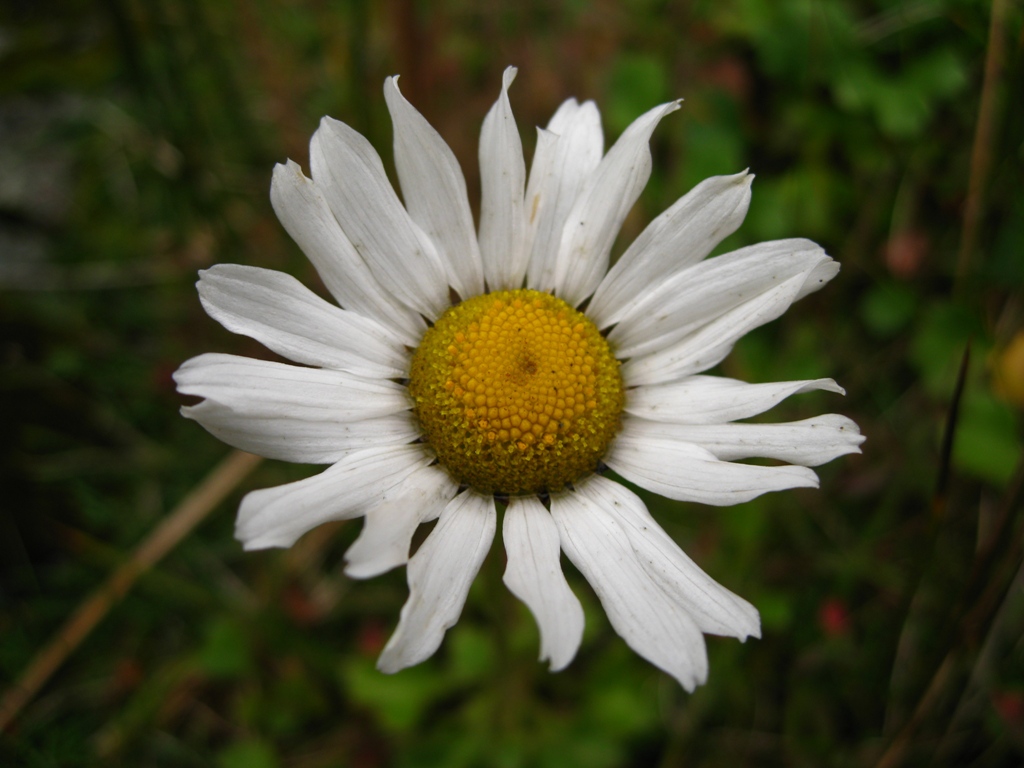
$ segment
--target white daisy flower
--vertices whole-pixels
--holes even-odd
[[[249,266],[219,265],[202,272],[197,286],[206,311],[231,331],[250,336],[300,366],[211,353],[187,361],[175,374],[180,392],[204,399],[182,411],[229,445],[275,459],[331,465],[311,478],[246,495],[235,530],[247,549],[286,547],[321,522],[365,517],[362,533],[346,553],[347,575],[365,579],[406,563],[410,595],[377,666],[391,673],[429,658],[455,623],[495,534],[500,501],[508,588],[530,608],[540,629],[540,658],[558,671],[570,663],[581,642],[584,614],[561,569],[562,551],[591,584],[615,629],[635,651],[692,690],[708,676],[704,633],[740,638],[761,635],[758,610],[705,574],[656,523],[637,494],[600,473],[606,467],[641,487],[671,499],[717,505],[741,503],[769,491],[818,485],[811,467],[857,451],[862,439],[852,420],[833,414],[785,424],[736,423],[811,389],[843,392],[830,378],[756,385],[706,374],[747,331],[780,316],[792,302],[821,287],[838,272],[838,265],[815,243],[799,239],[763,243],[704,260],[716,245],[739,226],[749,205],[751,174],[706,179],[649,225],[610,270],[609,255],[617,233],[651,173],[649,137],[678,103],[663,104],[640,116],[605,154],[597,106],[568,99],[539,133],[529,176],[507,92],[517,70],[507,69],[499,98],[483,122],[479,153],[482,193],[479,229],[475,231],[464,178],[451,149],[388,78],[383,89],[393,122],[395,159],[404,205],[390,184],[379,156],[366,139],[344,123],[324,117],[311,142],[311,180],[293,162],[275,167],[270,197],[282,224],[311,260],[339,307],[320,298],[287,274]],[[420,523],[438,522],[410,560],[411,539]],[[779,460],[778,467],[736,463],[751,456]]]

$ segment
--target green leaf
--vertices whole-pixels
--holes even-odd
[[[764,178],[760,177],[755,181],[754,192],[744,229],[756,240],[769,240],[796,236],[819,237],[828,232],[832,224],[833,192],[835,185],[828,169],[809,166],[801,166],[781,176]]]
[[[1013,411],[986,391],[975,390],[967,391],[961,410],[953,451],[953,464],[956,469],[1000,487],[1006,487],[1022,457],[1022,447]]]
[[[762,628],[780,631],[784,630],[791,624],[793,615],[793,598],[786,594],[764,590],[757,595],[756,602],[761,618]]]
[[[878,82],[878,76],[868,65],[862,62],[851,62],[841,68],[836,76],[832,85],[833,94],[839,106],[850,112],[862,112],[868,108],[872,100],[872,93]]]
[[[421,665],[410,668],[393,675],[384,674],[377,670],[371,661],[364,658],[353,658],[345,661],[340,671],[349,696],[354,701],[371,710],[384,728],[397,732],[408,731],[420,721],[432,701],[446,692],[446,687],[432,666]]]
[[[252,667],[252,662],[248,637],[242,628],[229,619],[223,618],[216,620],[208,626],[203,645],[199,653],[199,665],[210,676],[216,678],[238,678],[247,673]]]
[[[744,149],[742,138],[737,130],[735,121],[726,119],[714,120],[693,119],[686,122],[685,131],[686,153],[685,173],[682,185],[686,188],[691,188],[703,180],[711,176],[737,173],[747,166],[743,161]]]
[[[670,99],[668,83],[669,79],[662,58],[642,54],[626,54],[619,58],[612,69],[608,89],[608,104],[602,110],[612,135],[620,134],[632,121],[645,112]]]
[[[906,75],[907,83],[915,87],[921,92],[933,98],[942,98],[951,96],[963,89],[967,82],[966,69],[959,57],[950,47],[915,59],[908,69]]]
[[[931,306],[915,328],[910,347],[910,359],[918,370],[926,390],[935,397],[948,398],[953,389],[959,364],[966,344],[980,330],[976,318],[964,308],[958,305],[945,303]]]
[[[868,329],[877,336],[886,337],[892,336],[906,328],[913,318],[917,310],[918,302],[916,292],[909,286],[894,282],[886,282],[875,286],[868,292],[861,304],[860,311],[861,317]]]
[[[494,649],[490,637],[478,628],[468,624],[464,625],[459,624],[454,628],[449,637],[450,667],[451,676],[460,681],[473,681],[486,680],[492,675],[494,666]]]
[[[280,763],[272,750],[264,744],[254,741],[241,741],[230,745],[219,754],[217,761],[218,768],[278,768]]]
[[[876,85],[872,98],[875,116],[883,133],[895,138],[902,139],[912,138],[921,134],[932,113],[930,104],[917,89],[895,80],[883,80]]]

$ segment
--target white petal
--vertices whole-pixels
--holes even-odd
[[[558,530],[549,513],[535,496],[510,499],[503,521],[503,538],[508,559],[503,579],[509,590],[528,606],[537,623],[541,638],[540,661],[550,660],[551,671],[559,671],[570,663],[577,652],[584,630],[584,616],[581,604],[569,587],[561,568]]]
[[[753,245],[703,262],[680,272],[640,293],[626,311],[620,314],[620,322],[607,336],[621,358],[629,358],[663,350],[717,317],[791,279],[801,277],[801,284],[793,301],[823,285],[822,275],[829,279],[838,271],[838,267],[820,246],[808,240],[793,239]]]
[[[562,549],[591,585],[601,602],[614,629],[633,650],[677,679],[686,690],[691,691],[706,680],[708,668],[705,644],[700,628],[681,605],[662,589],[642,565],[626,532],[600,500],[572,492],[552,495],[551,514],[558,527]]]
[[[304,480],[248,493],[242,501],[236,523],[235,534],[247,550],[275,547],[289,547],[303,534],[324,522],[351,519],[364,514],[367,509],[379,503],[386,493],[420,467],[428,465],[433,459],[421,445],[400,445],[364,450],[350,455],[319,474]]]
[[[400,334],[404,342],[414,346],[418,343],[426,326],[422,318],[384,291],[342,230],[322,193],[310,179],[306,178],[296,163],[288,161],[287,165],[277,164],[274,169],[271,190],[272,205],[283,226],[313,264],[328,290],[344,308],[357,311],[382,323]]]
[[[750,203],[750,187],[754,176],[745,171],[736,175],[712,177],[703,181],[652,222],[631,245],[603,279],[587,309],[587,314],[599,328],[605,328],[620,321],[630,306],[675,273],[702,260],[726,237],[734,232],[743,221]]]
[[[310,157],[314,182],[320,188],[342,229],[382,287],[413,309],[432,320],[449,308],[449,293],[445,270],[433,244],[413,222],[399,200],[387,177],[379,155],[363,136],[342,122],[324,116],[311,142]]]
[[[395,163],[406,207],[413,221],[430,237],[443,261],[448,282],[463,299],[483,293],[483,271],[464,176],[455,156],[444,140],[427,121],[400,93],[395,76],[385,79],[384,94],[393,121]]]
[[[385,445],[399,445],[413,442],[420,435],[418,423],[409,411],[367,420],[341,422],[329,420],[330,413],[309,411],[298,417],[283,418],[274,414],[266,404],[258,403],[247,408],[226,406],[213,400],[205,400],[197,405],[182,408],[183,415],[200,423],[208,432],[229,445],[262,456],[283,461],[316,464],[331,464],[358,450]]]
[[[370,380],[341,371],[309,368],[218,353],[207,353],[186,361],[174,375],[180,393],[210,399],[237,410],[259,409],[279,418],[330,418],[337,421],[354,421],[388,415],[409,409],[410,403],[406,388],[386,380]]]
[[[521,141],[508,98],[507,92],[517,72],[516,68],[508,67],[504,72],[501,94],[486,116],[482,126],[479,150],[479,160],[481,179],[481,204],[479,238],[480,251],[487,285],[490,291],[521,288],[527,265],[528,254],[525,247],[526,221],[524,210],[525,165]]]
[[[745,502],[767,492],[799,487],[818,487],[818,480],[813,471],[804,467],[790,466],[769,467],[726,462],[718,459],[708,450],[699,446],[662,438],[648,437],[639,419],[628,419],[604,459],[605,463],[620,475],[641,487],[672,499],[722,506]]]
[[[227,329],[254,338],[276,353],[300,363],[337,369],[367,377],[393,378],[408,376],[408,356],[399,337],[377,322],[355,312],[340,309],[318,297],[290,275],[271,270],[239,265],[222,264],[201,272],[197,286],[204,309]]]
[[[407,394],[397,384],[365,380],[342,372],[304,368],[225,355],[209,354],[187,361],[174,375],[181,393],[206,398],[199,404],[181,408],[183,416],[196,420],[213,435],[235,447],[270,458],[305,463],[333,463],[354,450],[385,444],[409,443],[418,436],[418,427],[409,409]]]
[[[651,157],[648,142],[654,129],[663,117],[679,108],[678,101],[652,108],[629,126],[591,175],[569,213],[559,243],[554,280],[556,293],[570,305],[577,306],[593,292],[607,271],[610,251],[624,219],[642,191],[650,175]]]
[[[856,424],[847,417],[835,414],[828,414],[790,423],[762,424],[675,424],[637,419],[631,424],[632,434],[648,439],[657,438],[696,444],[708,450],[720,460],[729,461],[754,457],[770,458],[804,466],[819,466],[845,454],[860,453],[859,445],[864,441]]]
[[[456,623],[466,600],[471,585],[490,547],[496,528],[496,515],[493,498],[468,490],[454,498],[443,511],[436,526],[408,563],[407,574],[411,594],[402,608],[399,624],[378,660],[377,667],[385,673],[393,673],[418,663],[431,656],[440,645],[446,630]]]
[[[599,112],[595,103],[591,99],[580,105],[575,98],[569,98],[563,102],[552,116],[546,129],[559,136],[575,135],[576,142],[586,145],[586,149],[572,148],[568,151],[578,154],[579,159],[590,157],[582,164],[584,168],[589,167],[592,171],[602,158],[604,141]]]
[[[538,140],[531,167],[526,194],[526,207],[528,218],[527,249],[530,254],[527,285],[537,290],[550,291],[554,288],[555,259],[561,239],[561,234],[570,211],[584,185],[601,160],[603,149],[603,136],[598,108],[591,100],[579,106],[574,98],[562,103],[545,130],[538,130]]]
[[[736,637],[742,640],[749,636],[760,637],[760,622],[757,610],[749,603],[717,583],[689,558],[652,517],[641,499],[620,483],[595,475],[577,486],[578,493],[611,513],[626,533],[640,563],[655,582],[679,604],[683,606],[704,633]]]
[[[798,296],[804,284],[805,276],[799,275],[727,312],[688,336],[658,352],[629,359],[620,369],[627,387],[658,384],[673,381],[711,368],[726,357],[737,340],[748,332],[782,315]]]
[[[436,466],[425,466],[415,472],[385,494],[380,503],[366,511],[364,525],[359,536],[346,552],[346,575],[353,578],[369,578],[383,573],[408,561],[412,537],[420,523],[435,519],[457,492],[458,487],[443,470]]]
[[[637,387],[628,391],[625,410],[629,413],[654,421],[687,424],[718,424],[746,418],[765,412],[792,395],[817,390],[824,390],[841,394],[846,392],[831,379],[752,384],[729,378],[699,375],[694,375],[673,383]]]

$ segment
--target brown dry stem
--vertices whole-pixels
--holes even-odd
[[[954,285],[961,291],[971,272],[984,206],[984,189],[987,183],[992,163],[992,144],[996,129],[997,87],[1002,73],[1005,55],[1005,22],[1009,7],[1007,0],[992,0],[989,34],[977,123],[972,148],[967,197],[965,203],[964,220]]]
[[[28,703],[106,615],[129,591],[141,575],[150,569],[198,525],[261,461],[260,457],[240,451],[234,451],[218,464],[138,546],[129,558],[113,572],[103,585],[85,599],[55,634],[51,641],[37,653],[20,677],[4,694],[0,702],[0,733],[8,728]]]

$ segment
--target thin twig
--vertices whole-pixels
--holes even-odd
[[[983,644],[1022,567],[1024,552],[1019,526],[1012,527],[1013,513],[1019,509],[1024,491],[1024,460],[1018,464],[1014,478],[1002,502],[996,535],[988,540],[979,552],[966,585],[964,596],[955,605],[950,615],[957,617],[956,634],[942,663],[939,667],[910,719],[893,739],[875,768],[895,768],[904,763],[917,731],[936,711],[942,698],[958,685],[963,673],[957,668],[974,662],[970,659]],[[1005,544],[1005,551],[996,549],[999,544]],[[996,563],[996,556],[1003,558]]]
[[[962,289],[971,269],[983,208],[983,191],[987,181],[992,160],[992,142],[995,126],[996,97],[997,85],[1003,66],[1005,43],[1004,24],[1008,9],[1008,0],[993,0],[991,12],[988,44],[978,116],[972,148],[967,197],[965,204],[964,221],[955,277],[956,289]]]
[[[911,717],[892,741],[876,764],[876,768],[895,768],[903,763],[912,744],[917,730],[925,721],[941,697],[954,668],[957,659],[955,651],[951,651],[945,658],[933,677],[925,693],[922,697]]]
[[[933,515],[933,522],[941,521],[944,517],[948,484],[953,450],[961,405],[970,361],[971,345],[969,340],[962,356],[953,393],[947,413],[947,417],[943,433],[939,459],[939,465],[932,505]]]
[[[82,602],[45,647],[34,657],[17,682],[6,691],[0,702],[0,732],[7,730],[25,706],[106,615],[128,592],[140,576],[156,564],[212,511],[261,461],[260,457],[240,451],[234,451],[217,466],[161,523],[135,550],[129,559],[116,569],[103,585]]]

